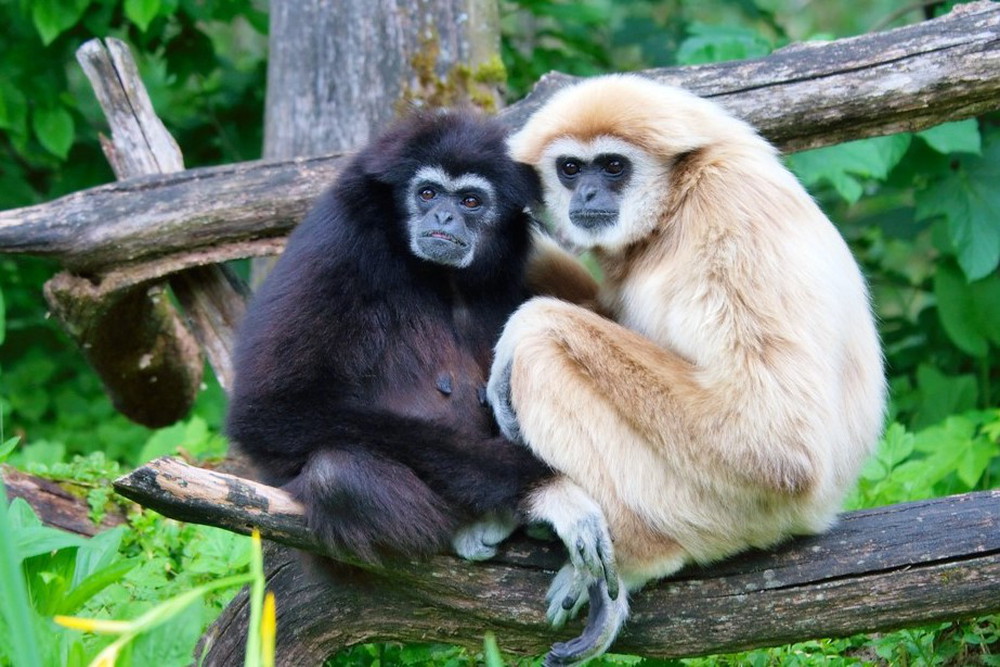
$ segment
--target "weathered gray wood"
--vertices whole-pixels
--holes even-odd
[[[270,30],[264,154],[265,158],[289,158],[341,151],[360,146],[395,117],[403,100],[426,105],[437,90],[458,85],[450,81],[456,68],[475,69],[499,57],[499,18],[496,0],[339,0],[333,12],[327,0],[274,0],[270,6]],[[448,101],[459,102],[464,91],[455,89]]]
[[[185,416],[193,403],[202,379],[202,363],[198,348],[164,291],[164,285],[151,281],[111,284],[63,271],[45,284],[44,293],[52,313],[75,342],[102,381],[117,410],[134,421],[152,427],[165,426]],[[102,136],[102,147],[119,180],[135,176],[183,171],[183,164],[178,147],[156,115],[125,43],[110,38],[106,43],[95,39],[78,48],[77,58],[92,85],[112,131],[111,141]]]
[[[947,16],[905,28],[826,43],[790,47],[762,59],[648,72],[653,76],[683,84],[704,95],[717,98],[787,151],[904,130],[915,130],[1000,108],[1000,3],[980,2],[960,6]],[[340,156],[273,163],[246,163],[91,189],[43,205],[0,212],[0,251],[54,256],[76,271],[99,273],[124,264],[150,262],[166,256],[175,256],[174,267],[201,264],[202,254],[210,248],[214,259],[237,257],[258,239],[285,234],[319,192],[332,181],[341,160]],[[564,82],[555,74],[541,84],[539,92],[508,109],[504,116],[514,127],[541,101],[549,88]]]
[[[1000,610],[1000,490],[928,500],[844,514],[837,526],[825,535],[799,538],[770,551],[755,551],[707,568],[691,567],[634,595],[630,622],[613,649],[653,657],[672,657],[747,649],[818,637],[841,636],[991,613]],[[269,587],[277,593],[279,628],[295,628],[294,632],[279,632],[278,662],[284,665],[318,665],[327,654],[354,643],[377,640],[444,641],[480,648],[484,631],[495,631],[503,649],[518,653],[542,653],[554,639],[574,635],[577,626],[557,633],[545,626],[543,597],[551,575],[563,558],[560,545],[519,538],[507,543],[494,561],[473,564],[445,554],[424,562],[399,562],[385,568],[366,566],[364,574],[348,565],[332,568],[327,578],[311,575],[300,559],[282,550],[269,551]],[[302,521],[301,508],[282,491],[220,473],[196,469],[173,459],[160,459],[115,482],[118,492],[171,517],[246,532],[257,525],[266,538],[323,554]],[[246,600],[238,597],[211,631],[215,641],[205,665],[239,664],[244,633],[228,629],[245,624]]]
[[[154,110],[128,46],[120,40],[109,38],[105,40],[90,40],[78,49],[77,57],[93,87],[111,128],[113,141],[104,144],[108,158],[120,179],[136,176],[174,173],[184,170],[182,153]],[[230,384],[232,372],[230,353],[237,323],[243,311],[245,295],[233,278],[216,265],[203,265],[188,271],[172,275],[170,279],[199,343],[223,386]],[[133,318],[91,326],[97,338],[106,336],[105,328],[114,327],[119,330],[130,327],[142,332],[152,329],[141,313],[135,313]],[[196,377],[200,385],[201,364],[197,361],[197,369],[177,368],[174,372],[186,377]],[[144,396],[140,393],[128,400],[159,404],[159,396]],[[177,323],[171,323],[169,330],[182,329]],[[116,358],[113,363],[120,367],[125,361]],[[101,367],[92,358],[92,364],[101,373]],[[160,377],[169,369],[160,369]]]
[[[170,285],[181,306],[185,320],[199,342],[205,355],[209,359],[219,383],[225,391],[232,387],[234,371],[232,361],[237,329],[245,312],[249,292],[244,281],[223,265],[216,264],[188,269],[170,277]]]

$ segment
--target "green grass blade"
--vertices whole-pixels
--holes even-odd
[[[20,555],[15,552],[13,536],[8,523],[6,493],[2,480],[0,480],[0,598],[3,602],[0,606],[0,612],[4,617],[11,636],[7,638],[12,652],[13,663],[21,667],[42,667],[42,661],[38,649],[40,641],[36,634],[35,613],[30,604],[22,572]]]

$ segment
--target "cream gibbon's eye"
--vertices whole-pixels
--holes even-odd
[[[615,158],[608,160],[604,167],[605,172],[613,176],[621,175],[625,171],[625,166],[622,160]]]
[[[578,174],[581,170],[580,163],[574,159],[562,159],[560,161],[559,168],[561,175],[572,178]]]

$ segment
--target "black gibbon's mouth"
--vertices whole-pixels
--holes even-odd
[[[437,239],[449,242],[464,248],[468,246],[468,243],[446,232],[440,231],[431,231],[421,234],[422,239],[423,238]]]

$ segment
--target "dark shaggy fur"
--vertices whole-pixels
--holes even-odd
[[[393,554],[424,555],[443,549],[459,522],[492,510],[515,509],[522,496],[550,471],[526,451],[499,435],[483,395],[493,346],[507,317],[527,296],[523,275],[529,244],[529,221],[523,207],[539,195],[535,172],[508,159],[500,124],[466,114],[438,114],[404,121],[359,154],[290,237],[286,250],[250,305],[235,354],[236,377],[228,418],[228,433],[253,460],[268,483],[283,485],[306,505],[309,526],[339,553],[369,561]],[[425,165],[438,165],[451,174],[476,173],[490,180],[502,208],[501,219],[483,232],[473,264],[464,269],[447,268],[415,257],[408,247],[404,190],[415,171]]]

